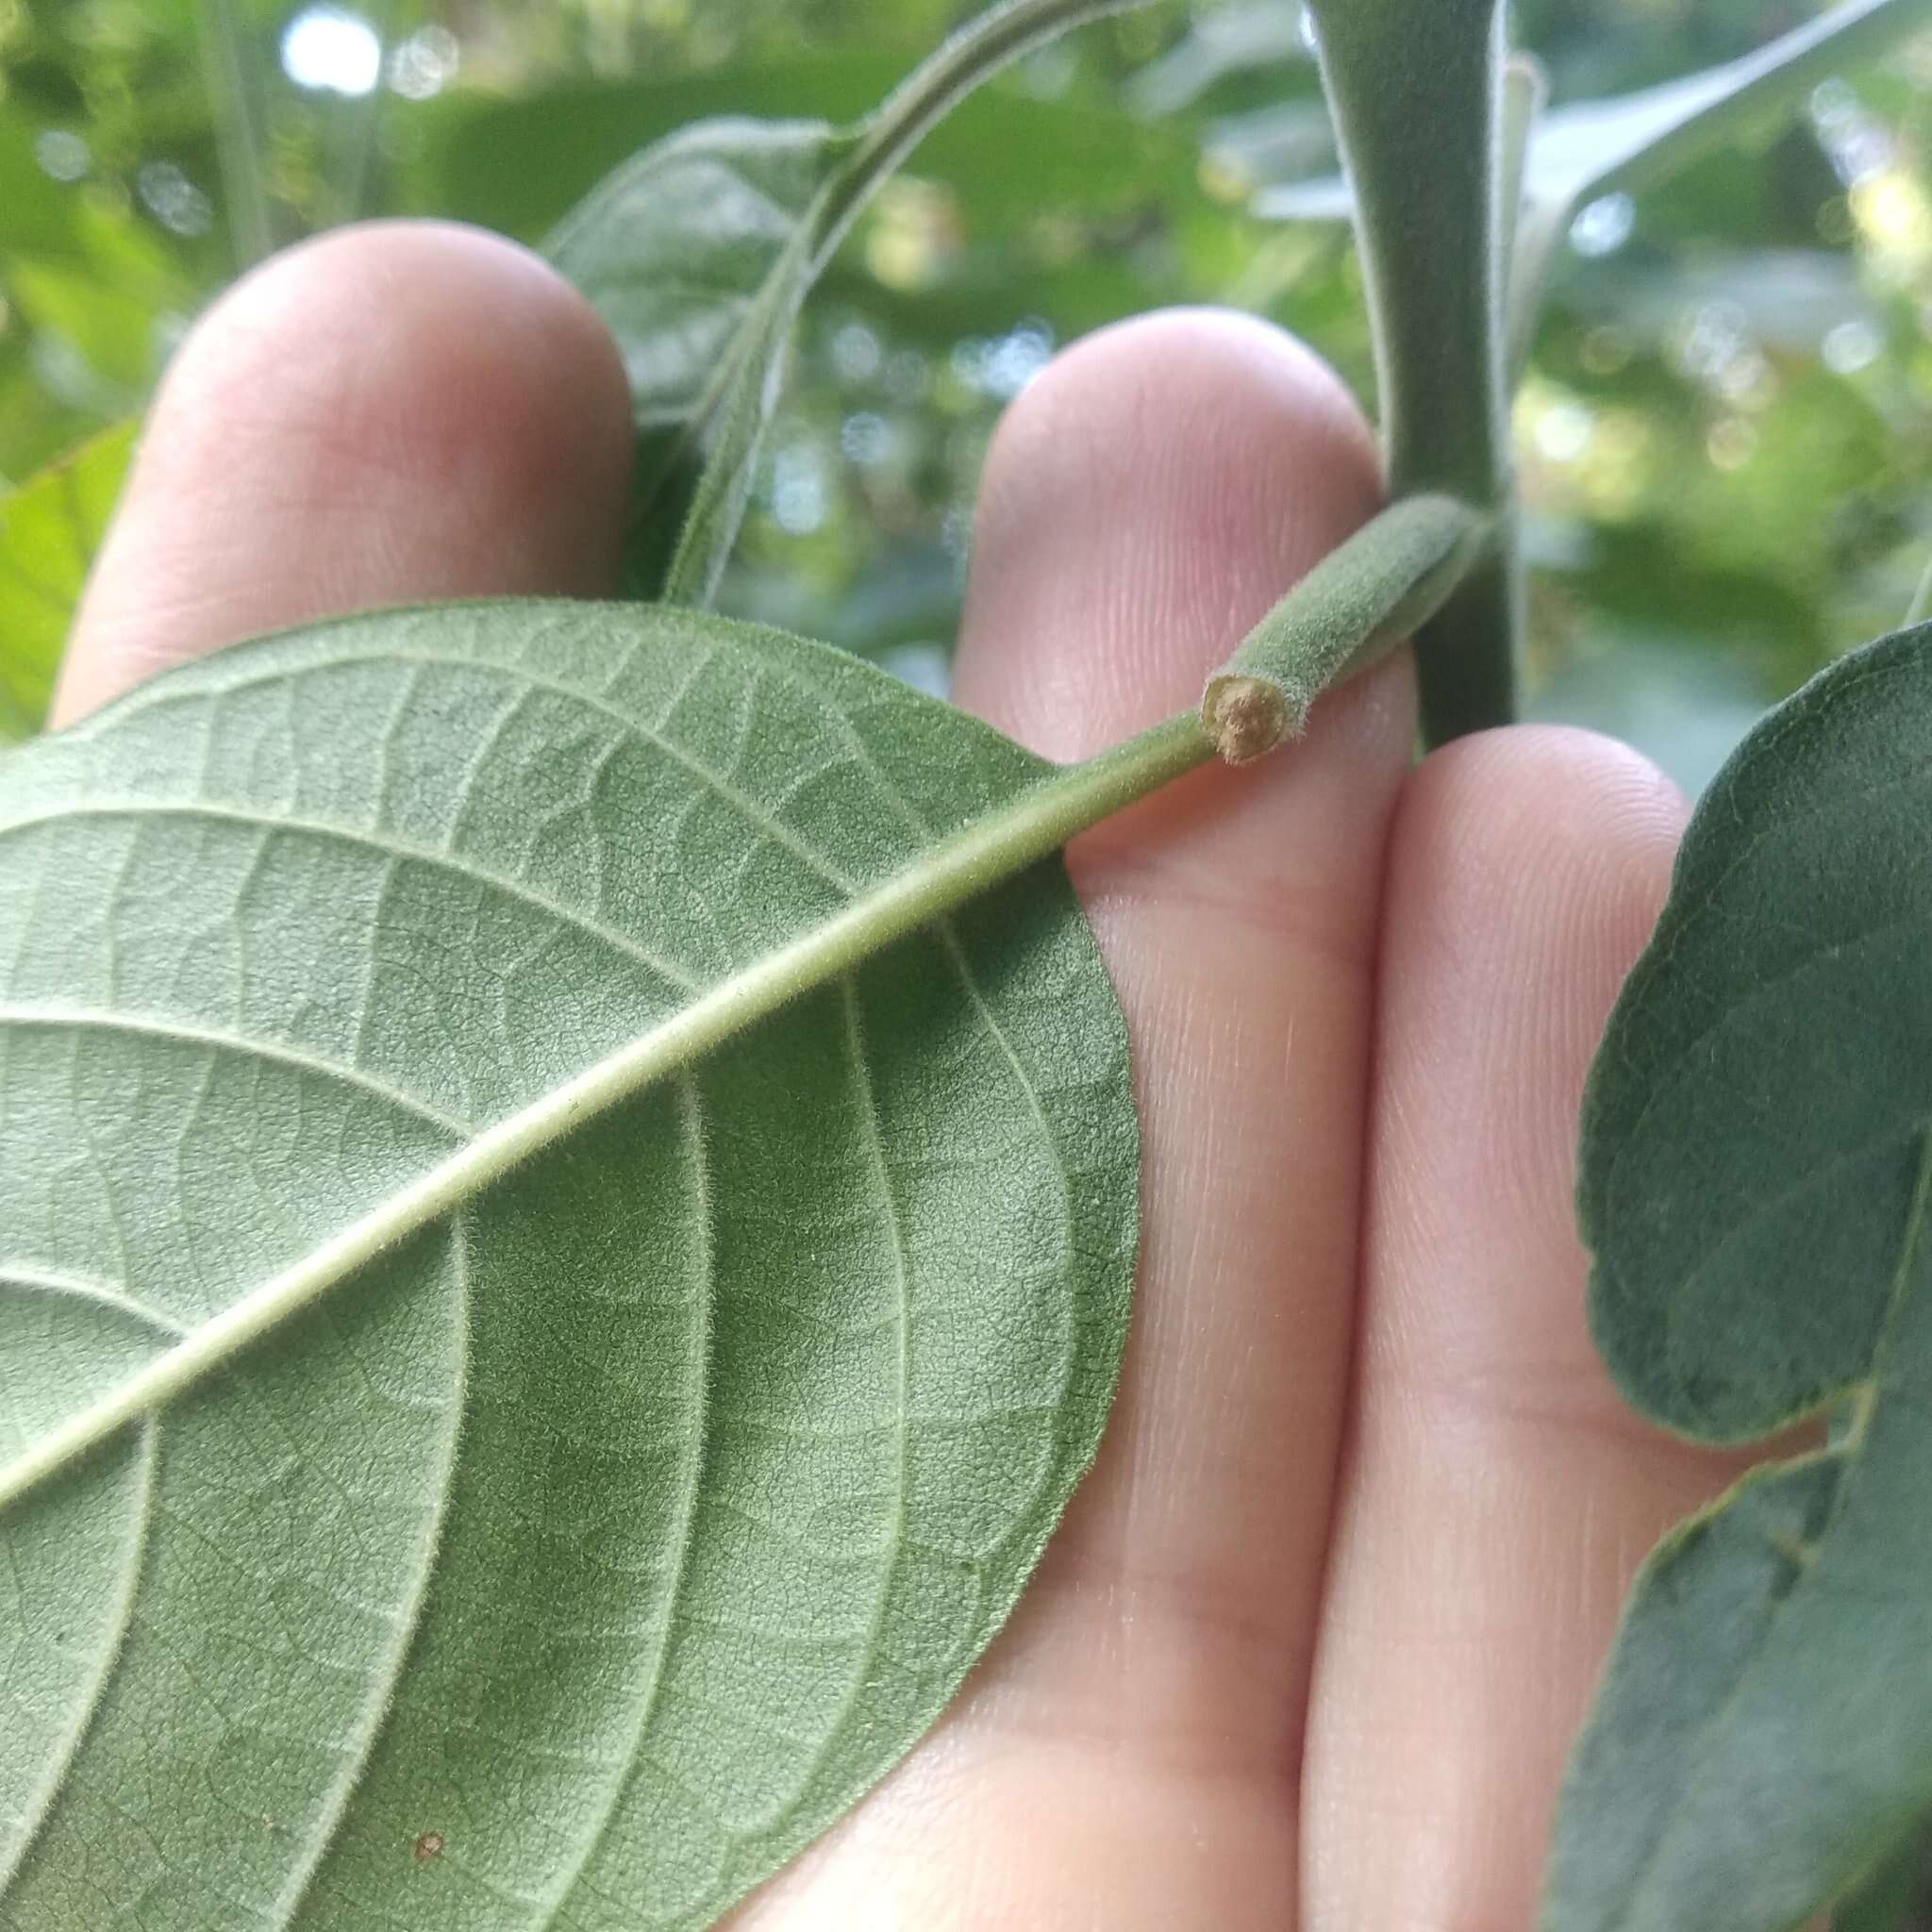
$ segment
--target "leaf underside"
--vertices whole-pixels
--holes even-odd
[[[1591,1324],[1619,1384],[1642,1410],[1685,1435],[1716,1442],[1756,1440],[1820,1413],[1834,1419],[1825,1446],[1760,1470],[1664,1542],[1641,1574],[1564,1795],[1544,1918],[1552,1932],[1771,1931],[1796,1925],[1874,1870],[1932,1804],[1932,1567],[1924,1535],[1925,1475],[1932,1455],[1932,888],[1925,832],[1932,820],[1932,628],[1888,639],[1831,669],[1760,724],[1707,795],[1689,831],[1665,914],[1615,1013],[1586,1097],[1579,1213],[1593,1257]]]
[[[924,1732],[1008,1612],[1096,1444],[1118,1369],[1137,1230],[1137,1140],[1123,1021],[1062,871],[1051,864],[886,953],[578,1130],[0,1518],[0,1916],[8,1932],[702,1927],[841,1812]],[[1043,769],[995,733],[824,648],[689,612],[501,603],[355,618],[220,654],[0,764],[0,1460],[463,1143],[897,870]]]

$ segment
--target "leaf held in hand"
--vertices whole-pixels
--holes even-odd
[[[1050,862],[844,973],[547,1141],[144,1421],[17,1497],[0,1516],[0,1920],[13,1932],[141,1921],[147,1927],[693,1928],[707,1924],[851,1804],[927,1728],[1007,1614],[1096,1444],[1117,1372],[1137,1231],[1137,1141],[1123,1021],[1063,873]],[[996,733],[824,648],[689,612],[504,603],[391,613],[293,632],[174,673],[0,769],[0,1461],[12,1458],[271,1276],[623,1043],[666,1028],[1046,769]]]
[[[1674,1431],[1714,1443],[1751,1441],[1827,1412],[1834,1424],[1824,1447],[1759,1470],[1660,1545],[1641,1576],[1564,1794],[1544,1915],[1549,1932],[1782,1932],[1864,1878],[1932,1807],[1932,1573],[1924,1534],[1925,1470],[1932,1454],[1932,881],[1925,847],[1932,808],[1932,628],[1896,635],[1838,664],[1765,720],[1722,774],[1693,818],[1664,915],[1615,1012],[1586,1096],[1579,1208],[1594,1264],[1590,1303],[1597,1341],[1628,1398]]]

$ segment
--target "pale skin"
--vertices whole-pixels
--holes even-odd
[[[1024,1601],[933,1736],[855,1813],[733,1916],[738,1932],[1510,1932],[1528,1926],[1557,1778],[1633,1569],[1656,1536],[1734,1472],[1628,1416],[1591,1354],[1582,1320],[1587,1264],[1571,1219],[1576,1102],[1602,1021],[1659,907],[1685,806],[1633,752],[1579,732],[1521,726],[1461,741],[1414,765],[1411,678],[1398,659],[1321,703],[1307,739],[1246,772],[1204,772],[1078,841],[1069,860],[1130,1019],[1144,1125],[1144,1238],[1133,1339],[1111,1431]],[[600,594],[613,579],[627,466],[628,408],[615,351],[592,313],[541,264],[502,241],[446,225],[389,225],[343,232],[271,262],[212,309],[178,355],[87,599],[58,694],[65,723],[159,668],[272,626],[382,603],[491,593]],[[1372,437],[1334,376],[1289,337],[1236,316],[1187,311],[1120,325],[1067,350],[1011,408],[989,458],[957,675],[958,701],[1053,758],[1087,755],[1182,707],[1279,592],[1375,508]]]

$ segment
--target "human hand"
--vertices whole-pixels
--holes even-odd
[[[1130,1017],[1145,1128],[1145,1224],[1138,1307],[1119,1407],[1102,1455],[1015,1616],[936,1731],[871,1799],[734,1917],[741,1932],[1301,1927],[1301,1932],[1509,1932],[1527,1925],[1556,1783],[1631,1571],[1654,1537],[1730,1473],[1626,1416],[1589,1349],[1571,1202],[1576,1099],[1603,1017],[1659,905],[1682,804],[1634,755],[1582,734],[1518,728],[1455,744],[1412,771],[1413,699],[1399,661],[1326,700],[1307,739],[1249,773],[1204,772],[1078,842],[1069,860]],[[628,459],[628,410],[613,349],[586,308],[531,258],[468,230],[392,225],[342,233],[275,262],[218,307],[178,358],[88,597],[60,691],[64,721],[159,666],[256,631],[369,605],[460,594],[599,592],[614,571]],[[1088,754],[1181,707],[1274,597],[1374,508],[1376,472],[1369,436],[1332,376],[1272,329],[1193,313],[1125,324],[1069,351],[1013,406],[990,459],[956,686],[960,701],[1050,756]]]

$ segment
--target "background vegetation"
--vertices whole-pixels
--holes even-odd
[[[1534,573],[1531,708],[1620,730],[1697,786],[1757,710],[1840,650],[1900,621],[1932,545],[1932,181],[1926,160],[1932,38],[1878,70],[1851,71],[1638,202],[1614,194],[1584,209],[1572,234],[1516,419]],[[0,482],[14,482],[141,408],[175,341],[219,287],[269,248],[361,214],[444,213],[534,240],[609,167],[654,134],[703,113],[858,115],[970,8],[946,0],[569,0],[541,8],[491,0],[345,7],[222,0],[0,0]],[[722,607],[848,643],[930,685],[944,677],[982,450],[1000,409],[1060,342],[1121,314],[1178,300],[1233,303],[1303,332],[1366,391],[1367,343],[1353,260],[1340,229],[1268,217],[1267,190],[1328,171],[1334,148],[1292,0],[1171,0],[1064,41],[974,97],[933,136],[863,221],[807,313],[788,402]],[[1545,58],[1556,100],[1636,88],[1745,51],[1818,9],[1804,0],[1520,0],[1518,36]],[[0,553],[0,625],[29,626],[65,564],[52,537]]]

